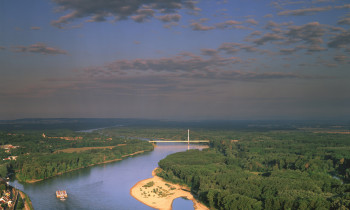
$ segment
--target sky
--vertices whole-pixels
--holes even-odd
[[[37,117],[42,118],[76,117],[109,118],[140,118],[178,120],[203,120],[316,119],[348,119],[350,115],[350,0],[271,0],[217,0],[127,0],[0,0],[0,120]]]

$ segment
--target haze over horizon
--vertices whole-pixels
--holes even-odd
[[[238,1],[148,0],[125,1],[109,0],[100,1],[90,0],[39,0],[29,1],[1,1],[0,11],[0,120],[36,117],[45,118],[73,118],[77,117],[96,118],[138,118],[183,120],[230,119],[349,119],[350,112],[350,1],[324,0],[300,1],[280,0],[264,1],[254,0]]]

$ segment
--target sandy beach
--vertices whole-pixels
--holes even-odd
[[[130,190],[130,194],[136,199],[146,205],[156,209],[165,210],[172,210],[172,204],[173,200],[180,197],[184,197],[188,199],[193,201],[194,205],[194,209],[199,210],[210,210],[206,206],[198,202],[189,191],[189,189],[185,187],[181,186],[177,184],[173,184],[165,181],[160,177],[156,176],[155,171],[157,168],[152,171],[153,178],[151,178],[140,181],[133,186]]]

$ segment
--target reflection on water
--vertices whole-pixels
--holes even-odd
[[[151,173],[154,168],[158,166],[158,162],[169,154],[187,150],[187,144],[163,143],[159,143],[154,151],[150,152],[134,157],[130,157],[122,161],[100,165],[71,172],[39,182],[31,184],[21,184],[16,181],[11,183],[13,185],[27,193],[31,199],[35,210],[60,209],[133,209],[153,209],[139,202],[130,195],[130,188],[139,181],[151,177]],[[67,190],[68,197],[64,202],[57,199],[55,195],[55,190]],[[208,147],[201,145],[190,145],[190,149],[200,149]]]

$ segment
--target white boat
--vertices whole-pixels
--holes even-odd
[[[61,199],[59,200],[66,200],[64,199],[68,197],[66,190],[59,190],[57,191],[56,192],[56,197],[59,198]]]

